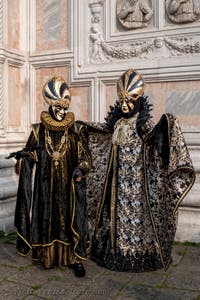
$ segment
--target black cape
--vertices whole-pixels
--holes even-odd
[[[21,158],[18,154],[18,166],[20,174],[15,215],[15,225],[17,229],[17,249],[20,254],[27,255],[32,249],[33,258],[42,262],[46,268],[52,267],[54,265],[68,265],[80,259],[86,259],[89,244],[87,214],[87,210],[85,194],[85,179],[83,178],[80,182],[76,182],[73,178],[73,172],[81,162],[86,161],[90,165],[90,158],[88,150],[81,136],[81,130],[84,130],[83,126],[78,128],[74,122],[72,113],[68,113],[64,125],[59,127],[60,123],[52,121],[48,113],[44,113],[44,118],[42,123],[34,124],[26,146],[22,153]],[[65,145],[62,155],[56,164],[51,155],[51,149],[47,149],[47,139],[46,132],[47,128],[49,133],[54,150],[59,150],[64,132],[67,132],[67,145]]]

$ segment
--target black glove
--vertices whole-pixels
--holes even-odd
[[[154,127],[154,135],[152,135],[152,137],[151,141],[157,148],[158,154],[160,158],[161,156],[163,168],[164,167],[167,167],[169,163],[170,147],[169,143],[168,128],[168,123],[165,115],[164,114],[161,118],[161,119],[158,124]]]
[[[30,153],[29,152],[25,150],[25,148],[19,151],[10,153],[8,157],[6,157],[6,159],[15,158],[16,160],[20,160],[18,159],[25,157],[29,157],[30,155]]]
[[[75,181],[78,179],[76,178],[80,178],[83,177],[84,174],[83,173],[81,169],[77,168],[73,171],[73,172],[72,176]]]
[[[137,100],[136,105],[137,103],[137,112],[139,113],[137,119],[136,125],[138,134],[142,138],[144,132],[143,131],[143,126],[146,122],[152,118],[151,114],[150,113],[152,109],[152,104],[149,103],[148,98],[143,95]]]

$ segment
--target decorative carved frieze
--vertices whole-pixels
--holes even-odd
[[[91,15],[91,26],[89,35],[90,45],[89,44],[90,52],[89,58],[91,64],[96,64],[104,62],[114,61],[119,60],[125,60],[133,58],[145,58],[152,57],[152,52],[155,58],[156,55],[167,57],[172,55],[191,54],[200,53],[200,42],[197,40],[195,40],[191,37],[180,36],[172,37],[163,36],[154,38],[143,39],[139,39],[127,42],[121,42],[116,45],[116,42],[111,43],[107,43],[104,39],[102,29],[100,24],[101,20],[101,15],[103,3],[103,0],[97,0],[90,3]],[[117,0],[117,5],[124,3],[124,1]],[[161,49],[162,53],[154,50],[160,50],[158,49],[165,47],[165,50]],[[184,0],[184,4],[188,0]],[[135,3],[134,1],[129,3]]]
[[[168,17],[171,22],[176,23],[186,23],[193,22],[199,19],[200,17],[200,5],[199,1],[191,0],[165,0],[166,12]]]
[[[195,41],[191,38],[187,37],[172,37],[170,38],[166,37],[164,38],[165,44],[169,49],[174,51],[178,53],[189,54],[196,53],[200,53],[200,43],[199,41]]]
[[[124,28],[129,29],[135,29],[145,27],[148,25],[152,18],[153,13],[152,6],[152,1],[150,0],[117,0],[117,5],[116,9],[117,13],[117,18],[119,22]]]
[[[139,41],[136,41],[124,44],[122,43],[115,46],[116,45],[109,44],[104,41],[102,34],[101,29],[98,24],[94,24],[91,28],[90,35],[90,39],[92,43],[91,45],[90,58],[90,62],[92,63],[96,63],[104,61],[111,61],[114,59],[129,59],[133,57],[146,57],[146,56],[151,49],[152,51],[154,41],[152,39]]]
[[[133,57],[139,57],[137,58],[145,57],[153,47],[153,41],[151,40],[147,40],[149,41],[132,42],[126,45],[121,44],[116,46],[114,46],[110,44],[102,43],[102,48],[106,56],[118,59],[130,59]]]
[[[171,51],[173,55],[188,54],[200,53],[200,42],[187,37],[159,37],[146,40],[134,41],[127,43],[121,43],[117,45],[109,43],[106,43],[103,37],[101,29],[99,24],[93,24],[90,31],[90,39],[91,43],[90,48],[90,62],[95,64],[100,63],[104,61],[109,61],[126,59],[130,59],[134,57],[141,58],[148,57],[148,54],[157,49],[161,48],[165,46]]]

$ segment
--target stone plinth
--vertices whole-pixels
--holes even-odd
[[[15,161],[12,159],[5,159],[5,155],[0,155],[0,230],[4,231],[6,233],[13,232],[14,230],[14,223],[13,225],[15,206],[17,190],[17,177],[14,172],[14,167]]]

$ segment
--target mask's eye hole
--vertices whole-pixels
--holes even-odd
[[[132,99],[128,98],[125,99],[126,103],[130,103]]]
[[[66,113],[69,107],[65,107],[64,110],[65,114]]]
[[[138,94],[133,94],[132,96],[135,100],[138,96]]]

